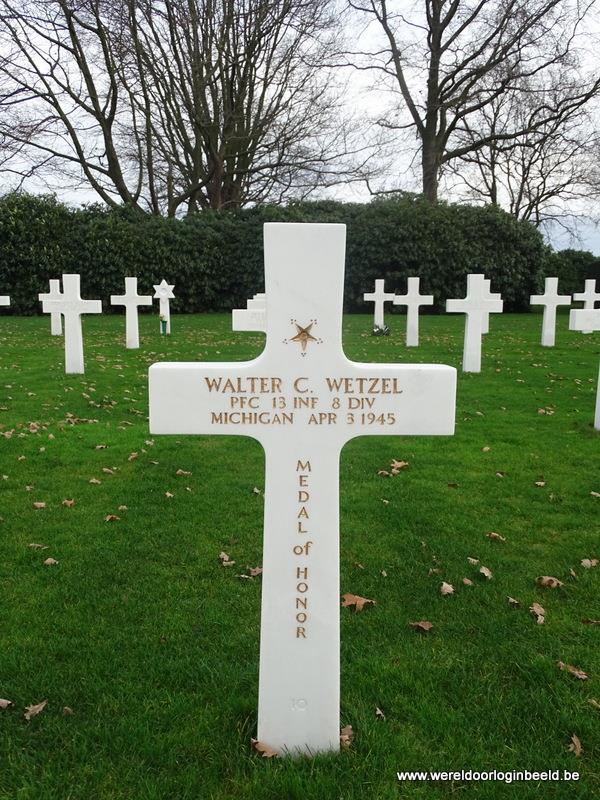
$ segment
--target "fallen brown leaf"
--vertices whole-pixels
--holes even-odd
[[[176,476],[191,476],[193,472],[180,469],[179,469],[175,472]]]
[[[48,701],[44,700],[38,704],[27,706],[24,713],[24,718],[28,721],[42,712],[46,706]]]
[[[12,701],[6,699],[0,698],[0,710],[4,710],[10,708],[14,705]]]
[[[221,552],[218,557],[220,561],[223,566],[231,566],[235,564],[235,561],[232,561],[227,553],[223,552]]]
[[[572,675],[580,680],[587,680],[589,676],[582,670],[578,667],[565,663],[559,660],[556,665],[563,671],[567,671]]]
[[[165,494],[166,497],[169,498],[173,498],[174,496],[174,494],[169,491],[166,491]]]
[[[538,481],[536,481],[534,485],[537,487],[544,487],[546,484],[546,482],[542,480]]]
[[[467,557],[467,561],[472,565],[476,565],[479,564],[479,559],[474,558],[470,557]]]
[[[440,587],[440,592],[443,596],[450,595],[454,593],[454,587],[450,584],[446,582],[442,582],[442,583]]]
[[[407,461],[399,460],[395,460],[395,459],[391,461],[390,466],[392,470],[401,470],[409,466],[409,462]]]
[[[103,444],[99,444],[95,446],[96,451],[97,450],[103,450],[107,448],[107,445]]]
[[[262,758],[269,758],[278,757],[279,753],[267,745],[257,740],[252,738],[251,741],[251,745],[254,750],[261,754]]]
[[[376,475],[389,477],[390,475],[390,473],[388,471],[384,470],[378,470]]]
[[[506,541],[505,537],[502,536],[498,533],[493,531],[491,532],[486,533],[487,538],[488,538],[492,540],[504,542]]]
[[[545,611],[543,607],[535,602],[530,606],[529,610],[536,620],[537,624],[544,624],[545,620]]]
[[[115,471],[111,468],[106,467],[102,468],[102,470],[103,473],[109,475],[115,475]]]
[[[119,511],[127,511],[128,509],[129,508],[125,505],[119,505],[118,508]]]
[[[512,597],[508,596],[507,599],[509,605],[513,607],[520,607],[520,602],[516,599]]]
[[[571,743],[568,748],[568,751],[573,752],[576,757],[579,757],[583,751],[583,748],[580,739],[575,735],[577,734],[572,734],[571,739]]]
[[[33,503],[33,507],[38,510],[47,508],[46,507],[46,503],[44,502],[37,501]]]
[[[561,587],[565,584],[553,576],[538,576],[535,581],[538,586],[545,588],[552,588],[552,589]]]
[[[351,725],[348,725],[341,729],[340,736],[340,743],[341,747],[345,749],[349,749],[352,744],[354,739],[354,735],[353,730]]]
[[[110,522],[119,521],[120,517],[114,514],[109,514],[104,518],[106,522]]]
[[[419,631],[426,632],[430,631],[433,627],[432,623],[426,620],[420,620],[422,621],[410,622],[408,623],[409,627]]]
[[[492,449],[488,446],[484,446],[482,449],[482,452],[488,452]]]
[[[600,560],[596,558],[591,559],[585,558],[580,562],[583,567],[587,569],[589,569],[597,566],[600,562]]]
[[[100,485],[102,481],[96,478],[93,478],[89,480],[89,483],[95,485]]]
[[[493,576],[491,570],[485,566],[481,566],[479,570],[479,573],[483,575],[487,580],[491,580]]]
[[[592,698],[588,698],[588,703],[593,707],[598,710],[600,710],[600,703],[596,700]]]
[[[376,604],[374,600],[369,599],[347,593],[342,596],[342,607],[355,607],[355,612],[357,613],[363,610],[367,606]]]
[[[27,545],[29,546],[27,547],[31,548],[35,550],[43,550],[48,549],[48,546],[38,543],[31,543]]]
[[[462,583],[467,586],[472,586],[474,585],[472,581],[468,578],[463,576]]]
[[[254,568],[250,568],[249,567],[248,572],[251,577],[256,577],[262,574],[263,572],[263,568],[261,567],[256,567]]]
[[[137,452],[134,452],[130,453],[127,460],[129,461],[127,462],[131,462],[137,459],[138,458],[138,454]]]
[[[587,618],[582,619],[582,624],[595,625],[600,625],[600,620]]]
[[[62,505],[69,508],[73,507],[75,504],[75,500],[73,499],[65,499],[62,501]]]
[[[57,565],[59,562],[53,558],[49,557],[42,563],[46,566],[50,566]]]
[[[74,714],[74,713],[73,709],[67,706],[63,707],[62,712],[63,716],[70,716]]]

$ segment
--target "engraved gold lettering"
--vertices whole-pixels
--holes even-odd
[[[300,383],[301,381],[305,381],[309,380],[305,377],[300,377],[296,379],[295,379],[293,383],[294,390],[300,394],[304,394],[304,393],[308,392],[308,388],[300,388]]]

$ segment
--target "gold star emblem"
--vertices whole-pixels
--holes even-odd
[[[291,341],[300,342],[302,350],[305,353],[307,345],[309,341],[318,341],[310,332],[312,327],[314,323],[311,322],[308,326],[304,327],[300,326],[298,323],[294,323],[296,327],[298,332],[295,336],[291,338]]]

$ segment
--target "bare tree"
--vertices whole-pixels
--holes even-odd
[[[464,142],[476,142],[488,136],[492,137],[486,145],[465,153],[451,165],[459,191],[466,188],[469,197],[506,208],[516,218],[530,221],[538,227],[556,223],[571,232],[580,217],[592,218],[591,207],[600,194],[600,175],[596,158],[600,142],[591,107],[587,105],[566,107],[563,113],[538,125],[537,120],[545,108],[560,107],[560,94],[573,88],[563,86],[560,74],[554,74],[549,88],[537,82],[526,82],[519,90],[501,96],[487,106],[464,127]],[[501,134],[516,127],[527,132],[521,136],[504,140]]]
[[[172,215],[202,208],[236,208],[252,202],[306,196],[317,188],[363,177],[366,166],[366,147],[352,144],[354,133],[346,123],[341,106],[341,89],[331,70],[322,66],[338,34],[334,0],[0,0],[0,136],[30,160],[26,171],[56,171],[72,180],[84,180],[107,204]],[[24,169],[20,161],[8,159],[11,170]]]
[[[451,162],[484,147],[494,140],[506,142],[520,138],[527,132],[513,119],[501,132],[481,131],[478,137],[466,137],[465,133],[474,131],[469,121],[507,93],[518,90],[519,85],[557,66],[572,73],[577,71],[571,63],[571,55],[576,48],[583,23],[598,0],[427,0],[405,15],[406,3],[399,0],[349,0],[349,6],[365,19],[378,42],[373,48],[351,51],[346,62],[358,68],[377,71],[394,94],[394,107],[378,121],[382,126],[395,131],[408,129],[415,133],[419,144],[423,193],[432,202],[436,201],[441,171]],[[531,116],[530,124],[537,130],[561,120],[568,110],[583,105],[600,90],[599,76],[585,77],[579,72],[577,81],[571,81],[571,90],[556,97],[553,104],[540,103],[537,114]],[[368,29],[363,39],[370,39]]]

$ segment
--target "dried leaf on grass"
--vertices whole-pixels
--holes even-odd
[[[545,620],[545,611],[543,607],[535,602],[530,606],[529,610],[532,615],[536,620],[537,624],[544,624]]]
[[[73,499],[65,499],[62,501],[62,505],[69,508],[73,507],[75,504],[75,500]]]
[[[383,711],[378,707],[376,707],[375,712],[376,719],[385,720],[385,715]]]
[[[340,743],[341,747],[345,749],[349,749],[353,742],[354,738],[354,733],[351,725],[348,725],[341,729],[340,736]]]
[[[30,543],[29,542],[28,547],[35,550],[43,550],[48,549],[48,546],[38,543]]]
[[[567,671],[575,677],[580,680],[587,680],[589,677],[583,670],[578,667],[565,663],[559,660],[557,664],[560,670]]]
[[[362,611],[365,607],[374,605],[376,604],[374,600],[369,599],[354,595],[350,593],[347,593],[342,596],[342,607],[350,607],[354,606],[356,613]]]
[[[27,706],[24,713],[24,718],[28,721],[42,712],[46,706],[48,701],[44,700],[38,704],[32,705]]]
[[[180,469],[179,469],[175,472],[176,476],[191,476],[193,472]]]
[[[582,621],[583,624],[592,625],[600,625],[600,620],[597,619],[583,618]]]
[[[119,519],[121,518],[117,515],[113,514],[109,514],[104,517],[106,522],[113,522],[121,520]]]
[[[600,710],[600,704],[598,701],[593,698],[588,698],[588,703],[594,708],[598,710]]]
[[[467,577],[463,577],[462,582],[465,586],[472,586],[474,585],[472,581],[468,578]]]
[[[409,627],[422,632],[426,632],[430,631],[433,627],[432,623],[426,620],[420,620],[422,621],[408,622]]]
[[[14,705],[12,701],[6,699],[0,698],[0,710],[4,710],[10,708]]]
[[[47,508],[46,507],[46,502],[37,501],[33,503],[34,510],[35,509],[39,510]]]
[[[591,559],[587,558],[585,558],[580,562],[583,567],[587,569],[589,569],[597,566],[600,562],[600,560],[596,558]]]
[[[576,757],[579,757],[583,751],[583,748],[580,740],[576,734],[572,734],[569,747],[568,746],[568,751],[573,752]]]
[[[538,576],[535,581],[538,586],[545,588],[552,588],[552,589],[561,587],[565,584],[553,576]]]
[[[490,532],[486,533],[487,538],[491,539],[491,540],[504,542],[506,541],[505,537],[501,536],[499,533],[491,531],[493,532]]]
[[[520,607],[520,602],[516,599],[510,596],[507,596],[507,600],[509,605],[512,607]]]
[[[480,566],[479,573],[484,576],[487,580],[491,580],[493,577],[492,573],[490,569],[484,566]]]
[[[224,552],[221,552],[218,557],[220,562],[222,566],[231,566],[235,564],[235,561],[231,560],[228,554]]]
[[[440,592],[443,596],[450,595],[454,593],[454,587],[450,584],[446,582],[442,582],[442,583],[440,587]]]
[[[42,563],[46,566],[51,566],[56,565],[60,562],[51,557],[49,557]]]
[[[279,753],[267,745],[254,738],[251,738],[251,746],[256,752],[260,753],[263,758],[271,758],[278,757]]]

